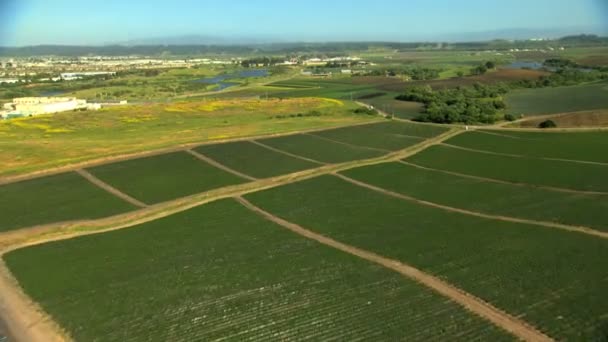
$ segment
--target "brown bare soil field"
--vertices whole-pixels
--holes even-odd
[[[387,91],[402,91],[405,87],[412,86],[420,86],[429,85],[434,88],[438,89],[445,88],[451,88],[459,86],[470,86],[476,83],[489,84],[504,82],[508,82],[520,80],[535,80],[542,76],[549,74],[546,72],[536,70],[516,69],[499,69],[498,71],[492,72],[482,75],[458,78],[454,78],[442,80],[419,81],[407,82],[401,82],[390,84],[386,84],[378,87],[379,89]]]
[[[608,127],[608,109],[601,110],[596,110],[576,112],[565,113],[549,116],[545,116],[519,122],[518,127],[527,128],[537,128],[542,121],[549,119],[556,123],[557,126],[561,128],[599,127]]]

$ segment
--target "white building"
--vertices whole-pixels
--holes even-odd
[[[15,98],[12,103],[4,104],[4,109],[13,113],[17,113],[26,116],[55,113],[74,110],[83,110],[87,109],[96,110],[100,108],[100,104],[88,104],[87,101],[71,97],[27,97],[23,98]]]

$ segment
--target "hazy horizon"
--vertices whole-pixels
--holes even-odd
[[[492,5],[479,0],[462,1],[456,5],[449,0],[413,1],[378,0],[371,6],[359,6],[343,0],[328,2],[312,0],[303,5],[295,5],[274,0],[262,2],[231,0],[215,3],[186,0],[176,5],[165,2],[149,1],[122,2],[110,0],[100,4],[83,3],[73,0],[56,0],[50,5],[41,0],[4,0],[0,6],[0,46],[61,45],[92,45],[125,44],[141,41],[161,41],[182,37],[208,38],[210,43],[229,44],[299,42],[374,41],[461,41],[503,39],[520,39],[536,37],[553,38],[565,35],[585,33],[608,34],[608,4],[601,0],[580,0],[573,6],[569,0],[550,1],[546,0],[531,1],[517,0]]]

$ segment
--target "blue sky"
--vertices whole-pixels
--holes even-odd
[[[521,28],[530,29],[559,28],[608,32],[608,0],[381,0],[369,1],[347,0],[308,0],[304,1],[272,0],[178,0],[174,1],[104,0],[0,0],[0,45],[67,44],[81,44],[92,45],[146,38],[188,35],[259,37],[272,40],[293,41],[380,40],[405,41],[432,39],[449,39],[463,33]]]

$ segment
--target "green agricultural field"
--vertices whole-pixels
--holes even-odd
[[[298,236],[258,216],[232,200],[223,200],[132,228],[30,247],[9,253],[3,257],[23,288],[77,341],[111,341],[274,340],[353,340],[357,339],[394,341],[399,340],[417,341],[440,340],[468,341],[472,338],[484,340],[512,340],[511,336],[453,303],[399,274]]]
[[[148,204],[152,204],[190,195],[225,186],[245,182],[245,180],[208,164],[185,152],[177,152],[156,156],[136,159],[99,166],[89,169],[90,172],[103,181],[133,197]]]
[[[608,108],[608,83],[604,82],[597,83],[562,87],[517,90],[512,92],[506,96],[506,100],[508,108],[507,112],[516,115],[522,114],[527,115],[536,115],[568,112]]]
[[[232,169],[256,178],[264,178],[286,174],[320,166],[318,164],[295,158],[276,152],[247,141],[230,143],[201,146],[195,150]]]
[[[136,208],[99,188],[75,173],[64,173],[0,186],[0,207],[3,211],[0,215],[0,232],[26,227],[57,222],[85,219],[94,219],[122,213]]]
[[[431,273],[496,306],[530,323],[558,340],[599,340],[608,321],[608,301],[602,300],[608,286],[608,240],[549,228],[479,218],[424,206],[388,196],[350,184],[334,176],[324,176],[248,195],[253,203],[283,218],[335,239],[385,256],[403,261]]]
[[[398,163],[388,163],[363,167],[343,172],[346,176],[383,188],[424,200],[453,207],[484,213],[543,221],[555,222],[577,226],[584,226],[608,232],[608,195],[582,195],[559,192],[541,189],[534,187],[524,187],[498,183],[456,176],[437,171],[425,170],[411,166]]]
[[[445,145],[435,145],[411,157],[407,161],[423,166],[466,174],[514,182],[525,183],[536,185],[557,187],[569,189],[589,191],[608,192],[608,165],[586,164],[564,161],[494,155],[480,152],[467,151]]]
[[[363,146],[393,151],[400,150],[420,142],[425,138],[429,138],[441,134],[447,130],[441,127],[394,121],[381,123],[341,128],[316,132],[312,134],[318,136],[359,146]]]
[[[598,162],[608,162],[608,132],[569,132],[565,133],[553,132],[544,132],[488,131],[480,130],[458,135],[445,142],[450,144],[469,148],[502,153],[544,158],[556,158]]]
[[[266,145],[300,156],[326,163],[339,163],[362,159],[377,157],[386,154],[382,151],[372,150],[362,147],[348,146],[335,142],[328,141],[316,136],[310,135],[304,135],[294,135],[283,137],[259,140],[258,141]]]

